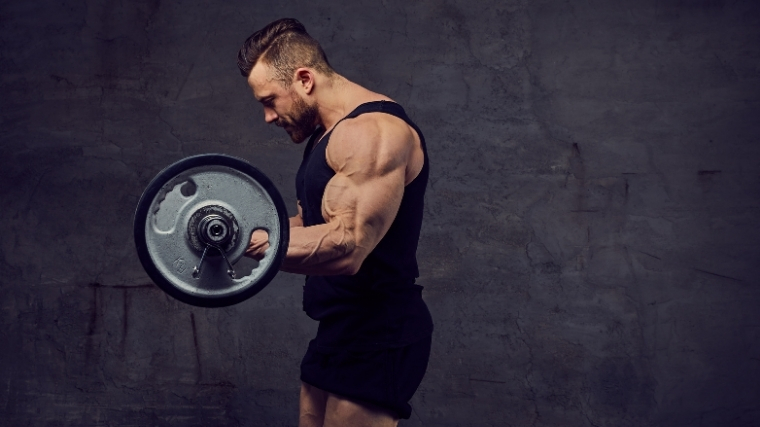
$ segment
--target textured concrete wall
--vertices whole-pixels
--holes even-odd
[[[316,326],[300,310],[301,277],[282,273],[257,297],[225,309],[199,309],[171,300],[150,283],[136,257],[131,235],[132,212],[145,185],[163,166],[193,153],[221,152],[244,157],[268,174],[294,208],[294,175],[301,152],[280,129],[269,128],[234,64],[238,47],[252,31],[281,16],[297,16],[322,43],[335,67],[345,76],[400,101],[427,134],[433,166],[419,256],[425,295],[437,325],[429,372],[415,398],[411,426],[754,426],[760,424],[760,268],[760,145],[760,9],[756,2],[715,0],[466,1],[242,2],[87,1],[83,2],[2,2],[0,11],[0,419],[8,426],[181,426],[296,425],[299,361]]]

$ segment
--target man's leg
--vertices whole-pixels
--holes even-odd
[[[318,388],[302,382],[300,394],[299,411],[299,427],[322,427],[324,423],[326,406],[328,397],[328,393]]]
[[[331,393],[327,393],[327,400],[324,414],[324,427],[396,427],[398,423],[398,419],[387,411],[379,407],[368,404],[359,404],[343,398]]]

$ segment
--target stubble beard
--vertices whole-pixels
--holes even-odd
[[[284,128],[291,138],[294,143],[301,143],[313,133],[317,125],[318,109],[316,105],[308,105],[299,95],[294,95],[293,100],[293,109],[291,115],[292,119],[287,121],[280,119],[276,125]]]

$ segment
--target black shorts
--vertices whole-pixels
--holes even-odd
[[[404,347],[370,351],[336,350],[321,350],[311,342],[301,364],[301,381],[318,388],[358,403],[366,402],[386,409],[400,419],[408,419],[412,411],[409,401],[419,386],[425,373],[430,355],[431,336]]]

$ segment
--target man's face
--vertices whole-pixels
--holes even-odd
[[[272,78],[273,74],[269,65],[258,62],[252,70],[248,80],[249,85],[252,89],[255,97],[264,106],[265,118],[266,123],[274,123],[285,130],[296,144],[302,142],[316,130],[318,120],[318,111],[316,105],[309,105],[295,89],[292,83],[289,88],[285,88],[280,82]]]

